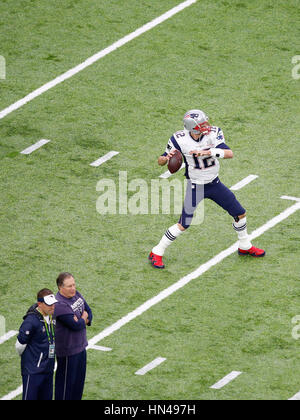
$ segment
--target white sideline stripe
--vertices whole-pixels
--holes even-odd
[[[107,352],[107,351],[111,351],[113,349],[111,348],[102,346],[94,345],[91,347],[90,348],[95,350]]]
[[[273,227],[282,221],[287,218],[295,212],[300,209],[300,202],[298,202],[293,205],[285,210],[281,213],[273,218],[262,226],[254,231],[249,235],[250,239],[251,240],[256,238],[263,234],[265,232]]]
[[[172,294],[176,291],[184,286],[194,279],[196,279],[215,265],[219,263],[228,256],[235,252],[238,248],[238,241],[228,248],[224,250],[208,261],[200,266],[194,271],[162,291],[157,295],[147,301],[131,312],[90,339],[87,349],[92,348],[97,343],[110,335],[146,311]],[[300,202],[297,202],[272,219],[250,234],[250,239],[255,239],[274,226],[287,218],[295,212],[300,209]],[[19,394],[12,394],[18,391],[17,390],[7,395],[12,395],[16,396]],[[6,399],[6,396],[0,399]]]
[[[172,285],[162,291],[154,297],[148,300],[137,308],[120,319],[89,340],[89,347],[97,343],[122,327],[146,311],[172,294],[176,291],[184,286],[194,279],[196,279],[215,265],[219,263],[228,256],[238,250],[238,242],[236,242],[228,248],[224,250],[208,261],[197,268],[196,270],[182,278]],[[285,210],[281,213],[257,229],[249,235],[251,239],[255,239],[271,228],[285,219],[295,212],[300,209],[300,201]]]
[[[153,369],[162,363],[167,359],[165,358],[159,357],[153,360],[153,361],[146,365],[142,368],[135,372],[136,375],[142,375],[146,374],[149,371]]]
[[[300,400],[300,390],[298,393],[293,396],[294,397],[289,398],[289,400]]]
[[[160,175],[159,178],[164,178],[164,179],[168,178],[173,175],[168,169],[167,171]],[[177,172],[185,167],[185,165],[186,164],[182,163],[181,167]]]
[[[220,389],[226,385],[241,374],[243,372],[236,371],[232,371],[231,373],[227,375],[215,384],[210,387],[212,389]]]
[[[251,182],[259,176],[256,175],[250,175],[248,176],[236,184],[231,187],[230,189],[234,191],[238,190],[242,188],[246,185]]]
[[[22,154],[26,155],[30,154],[34,151],[38,149],[49,142],[51,141],[46,139],[41,139],[36,143],[20,152]]]
[[[19,386],[16,390],[12,391],[8,394],[1,398],[0,400],[11,400],[15,398],[19,395],[22,394],[23,390],[23,386],[21,386],[23,385]]]
[[[83,62],[47,83],[6,108],[0,112],[0,120],[6,116],[42,94],[52,88],[73,76],[112,52],[134,39],[170,18],[184,9],[197,1],[198,0],[187,0],[158,17],[139,28],[133,32],[125,36],[109,46],[90,57]]]
[[[282,199],[296,201],[300,202],[300,198],[295,197],[291,196],[281,196],[280,198]]]
[[[101,157],[95,161],[90,164],[90,166],[97,167],[104,163],[105,162],[109,160],[114,156],[120,153],[116,151],[110,151],[105,155]]]
[[[18,334],[18,331],[10,330],[12,331],[8,331],[7,333],[0,337],[0,344],[1,344],[7,341],[11,338]]]

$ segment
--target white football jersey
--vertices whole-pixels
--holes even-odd
[[[209,134],[200,136],[199,140],[194,140],[186,129],[175,132],[171,137],[168,142],[165,154],[167,154],[176,149],[180,151],[183,157],[185,165],[185,176],[194,183],[199,184],[206,184],[211,182],[218,176],[220,164],[217,158],[211,157],[196,157],[189,154],[190,151],[195,150],[202,150],[219,147],[225,149],[230,149],[225,143],[224,135],[222,131],[219,127],[212,126]]]

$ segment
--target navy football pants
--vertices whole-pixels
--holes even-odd
[[[26,374],[22,375],[23,389],[23,393],[22,400],[52,400],[53,394],[53,372],[49,373],[33,374]]]
[[[63,357],[57,357],[57,368],[55,380],[55,400],[81,400],[83,392],[84,385],[86,373],[86,349],[84,351],[75,355]]]
[[[186,230],[191,224],[193,215],[199,203],[205,198],[211,199],[225,210],[234,218],[243,214],[246,212],[230,189],[225,186],[217,177],[210,183],[202,185],[195,184],[188,180],[186,192],[182,214],[180,218],[179,222]]]

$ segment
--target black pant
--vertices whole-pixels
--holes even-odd
[[[22,400],[52,400],[53,394],[53,371],[49,373],[31,374],[22,374],[23,389],[23,393]]]
[[[186,192],[183,209],[179,222],[186,230],[191,225],[194,213],[199,203],[206,198],[211,199],[225,210],[234,218],[245,213],[246,211],[238,201],[233,193],[217,177],[210,183],[202,185],[196,184],[188,180]]]
[[[86,372],[86,349],[84,351],[75,355],[63,357],[57,357],[57,368],[55,380],[55,400],[81,400],[83,392],[84,385]]]

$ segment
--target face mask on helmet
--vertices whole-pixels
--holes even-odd
[[[185,129],[189,131],[194,134],[209,134],[211,130],[211,126],[208,122],[208,118],[204,112],[200,110],[191,110],[186,113],[183,119],[183,121]]]

